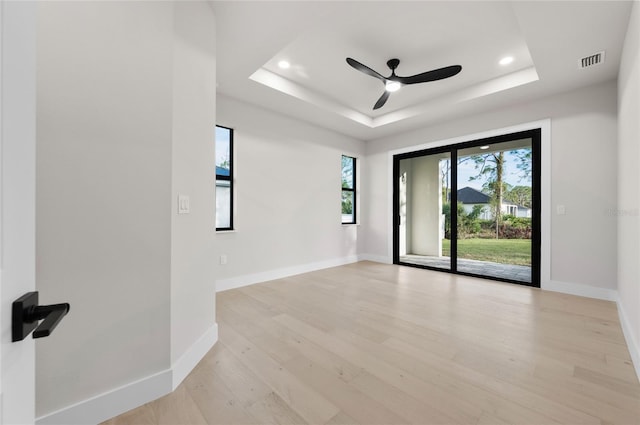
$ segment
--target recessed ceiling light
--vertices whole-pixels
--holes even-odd
[[[289,62],[285,60],[282,60],[278,62],[278,66],[282,69],[289,69],[291,65],[290,64]]]
[[[483,150],[489,149],[491,147],[488,145],[484,145],[486,146],[481,146],[480,149]]]
[[[401,87],[401,83],[400,83],[396,81],[387,81],[385,85],[385,87],[386,91],[390,92],[394,92],[398,91]]]
[[[514,61],[514,58],[512,56],[508,56],[503,58],[499,61],[499,64],[504,66],[510,64]]]

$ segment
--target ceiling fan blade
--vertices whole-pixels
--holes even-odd
[[[429,71],[411,76],[405,77],[396,77],[396,80],[403,84],[414,84],[419,83],[439,80],[451,77],[459,73],[463,68],[459,65],[450,66]]]
[[[390,95],[390,92],[385,90],[381,97],[380,97],[376,103],[373,108],[374,110],[378,109],[384,105],[388,99]]]
[[[347,63],[354,68],[359,71],[371,76],[380,80],[384,83],[387,80],[383,76],[370,68],[355,60],[351,58],[346,58]]]

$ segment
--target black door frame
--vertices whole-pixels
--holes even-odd
[[[393,160],[393,262],[395,264],[493,280],[535,287],[539,288],[541,280],[541,140],[542,128],[528,130],[469,141],[456,144],[425,149],[394,155]],[[531,279],[530,283],[509,279],[474,274],[457,270],[457,214],[451,214],[450,220],[452,232],[456,237],[452,236],[450,244],[450,256],[451,260],[450,269],[446,269],[401,262],[399,257],[399,229],[400,223],[399,196],[400,160],[442,153],[449,153],[452,165],[451,182],[452,189],[457,187],[457,167],[452,166],[457,163],[458,150],[487,145],[493,145],[528,138],[532,140],[532,204]],[[457,205],[457,190],[451,190],[451,205]]]

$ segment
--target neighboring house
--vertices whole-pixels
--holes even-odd
[[[216,179],[216,211],[220,211],[222,214],[216,214],[216,227],[224,227],[226,223],[230,223],[230,211],[231,195],[230,182],[227,180]],[[229,168],[223,168],[216,165],[216,176],[229,176],[230,174]]]
[[[482,192],[470,187],[465,187],[457,191],[458,202],[462,203],[466,213],[470,213],[476,205],[481,205],[484,207],[479,218],[488,220],[493,219],[492,209],[490,205],[490,196]],[[501,210],[504,215],[512,215],[517,217],[530,218],[532,217],[532,212],[531,208],[517,205],[507,200],[503,200]]]
[[[227,168],[223,168],[216,165],[216,175],[230,176],[229,175],[229,169]]]

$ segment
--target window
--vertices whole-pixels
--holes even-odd
[[[233,129],[219,126],[216,126],[215,139],[216,144],[215,149],[216,189],[216,230],[233,230],[233,178],[234,174],[233,161]]]
[[[342,183],[342,224],[356,224],[356,158],[343,155],[342,158],[342,171],[341,175]]]

